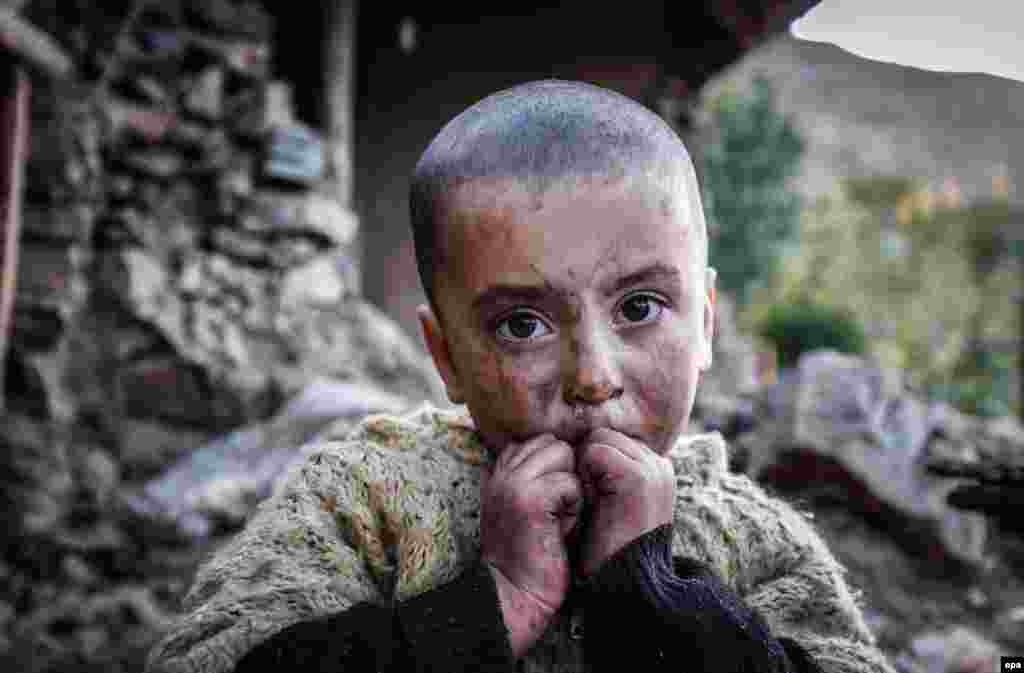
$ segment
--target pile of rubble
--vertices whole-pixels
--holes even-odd
[[[730,435],[731,466],[813,514],[818,529],[849,572],[852,584],[864,592],[872,625],[898,670],[914,673],[947,673],[992,670],[1000,655],[1024,649],[1024,539],[1020,526],[1020,505],[1024,499],[1024,427],[1012,417],[983,418],[964,415],[942,403],[925,403],[904,387],[900,378],[858,357],[823,351],[804,354],[794,369],[781,371],[777,382],[750,392],[698,397],[698,423]]]
[[[128,498],[198,448],[269,418],[319,377],[352,385],[342,402],[351,410],[387,410],[414,401],[443,399],[428,360],[400,329],[360,297],[356,219],[330,175],[328,142],[295,117],[288,82],[275,79],[273,20],[258,2],[219,0],[107,3],[36,1],[3,6],[5,29],[25,24],[50,36],[71,64],[66,80],[32,80],[29,154],[25,172],[15,311],[5,364],[4,412],[0,418],[0,513],[7,534],[0,566],[0,668],[7,670],[135,670],[176,601],[206,538],[153,537],[162,529],[144,515],[167,518],[169,505]],[[266,487],[266,479],[251,482],[237,497],[245,502]],[[237,502],[220,510],[238,513]]]

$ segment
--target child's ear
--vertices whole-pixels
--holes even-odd
[[[711,367],[713,356],[713,346],[716,300],[716,286],[717,272],[711,267],[707,267],[705,273],[705,281],[706,295],[704,299],[703,322],[703,339],[700,371],[705,371]]]
[[[454,404],[460,404],[464,403],[464,397],[453,366],[447,340],[437,316],[427,304],[422,304],[416,309],[426,345],[431,355],[438,372],[445,384],[449,400]]]

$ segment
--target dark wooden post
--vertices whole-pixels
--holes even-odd
[[[73,63],[50,36],[40,31],[19,15],[20,1],[0,7],[0,411],[6,406],[3,397],[7,346],[12,327],[16,288],[18,251],[20,232],[20,198],[28,147],[30,81],[25,70],[57,80],[65,79],[74,73]]]
[[[326,102],[326,132],[328,137],[327,160],[336,198],[343,207],[352,208],[353,174],[353,149],[354,99],[355,93],[354,70],[357,0],[341,0],[325,6],[327,29],[324,51]]]
[[[18,245],[20,230],[20,198],[26,158],[28,123],[29,80],[21,68],[9,61],[0,65],[0,151],[0,412],[6,406],[3,394],[7,344],[12,325],[17,273]]]

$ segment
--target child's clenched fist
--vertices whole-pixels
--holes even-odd
[[[482,560],[488,564],[494,575],[513,652],[518,656],[527,650],[541,634],[562,603],[571,582],[571,566],[565,538],[576,525],[582,503],[581,483],[575,472],[575,459],[572,446],[546,433],[523,443],[510,443],[501,453],[492,470],[484,475],[481,485],[480,543]]]
[[[577,450],[577,470],[583,486],[585,497],[592,511],[581,555],[582,574],[588,576],[617,551],[645,533],[673,521],[675,476],[671,460],[628,436],[607,428],[599,428],[590,433]]]

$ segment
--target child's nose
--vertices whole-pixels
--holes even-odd
[[[581,329],[571,335],[563,362],[565,399],[570,404],[586,403],[595,404],[619,397],[623,391],[613,345],[607,337],[600,334],[598,330],[591,330],[585,334]]]

